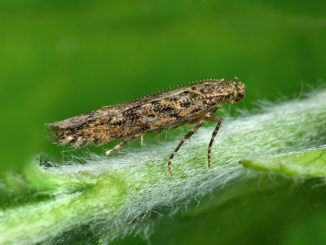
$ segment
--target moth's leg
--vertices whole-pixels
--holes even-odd
[[[106,150],[106,155],[108,155],[117,150],[118,150],[124,146],[125,144],[139,136],[140,135],[133,135],[135,136],[131,136],[125,139],[118,144],[114,147],[111,149],[107,151]]]
[[[141,135],[140,137],[141,143],[141,147],[143,145],[144,139],[144,135]]]
[[[156,131],[155,137],[159,137],[158,136],[163,130],[164,129],[160,129]],[[168,128],[166,128],[165,131],[165,139],[167,139],[168,133]]]
[[[211,159],[210,161],[211,157],[211,149],[216,135],[220,127],[222,122],[222,118],[219,117],[214,115],[209,115],[211,116],[206,119],[209,121],[218,121],[218,123],[213,132],[211,138],[208,149],[208,167],[210,167]]]
[[[155,134],[155,138],[159,136],[159,134],[164,130],[162,129],[158,129]]]
[[[179,144],[173,152],[170,157],[168,163],[168,169],[172,177],[171,162],[174,156],[178,151],[186,140],[190,138],[203,124],[205,121],[203,120],[201,121],[192,128],[192,130],[187,133]]]

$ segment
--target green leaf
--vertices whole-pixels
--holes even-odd
[[[245,167],[259,171],[263,171],[274,172],[280,174],[292,175],[313,176],[326,176],[326,147],[322,147],[324,148],[319,148],[298,152],[286,154],[280,156],[259,160],[242,160],[240,163]]]

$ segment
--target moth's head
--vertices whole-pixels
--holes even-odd
[[[242,99],[245,95],[245,84],[243,84],[236,76],[235,78],[237,82],[233,82],[234,86],[235,86],[235,90],[233,90],[233,93],[229,94],[228,97],[228,101],[227,103],[231,104],[236,103]]]

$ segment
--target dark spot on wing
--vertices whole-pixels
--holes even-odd
[[[159,100],[155,100],[150,102],[152,105],[156,105],[159,104],[160,101]]]
[[[117,126],[121,126],[123,123],[123,121],[117,121],[119,122],[112,123],[112,125]]]
[[[150,126],[145,124],[146,125],[141,125],[141,129],[145,131],[151,128]]]
[[[165,105],[163,106],[158,106],[153,109],[154,112],[170,112],[174,110],[175,109],[171,106],[169,105]]]
[[[183,108],[184,107],[188,108],[189,107],[191,103],[189,102],[184,102],[180,104]]]

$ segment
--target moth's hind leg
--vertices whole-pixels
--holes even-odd
[[[144,139],[144,135],[141,135],[140,138],[140,143],[142,147],[143,145]]]
[[[125,139],[118,144],[116,146],[111,149],[106,151],[106,155],[108,155],[115,151],[116,151],[120,149],[127,143],[133,140],[139,136],[140,135],[133,135],[135,136],[131,136]]]
[[[178,151],[186,140],[190,138],[203,124],[206,121],[202,120],[204,121],[200,121],[197,125],[196,123],[196,126],[192,128],[192,130],[187,133],[179,144],[173,152],[170,157],[168,163],[168,169],[172,177],[171,162],[174,156]]]
[[[210,167],[211,159],[211,149],[216,135],[221,125],[223,119],[219,117],[212,114],[207,118],[207,120],[212,121],[218,121],[218,123],[213,132],[211,138],[208,149],[208,167]]]

